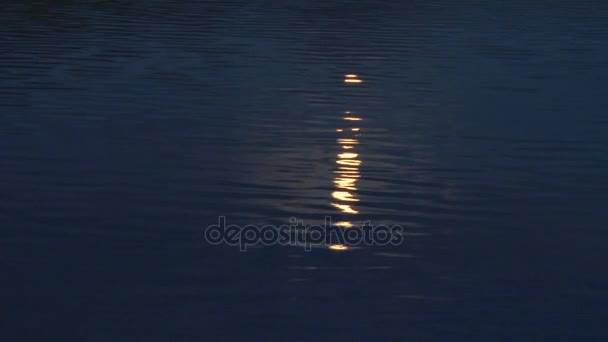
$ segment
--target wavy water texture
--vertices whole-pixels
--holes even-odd
[[[48,1],[6,1],[0,14],[0,189],[0,265],[7,275],[2,301],[11,307],[9,337],[16,340],[76,337],[80,340],[203,340],[223,335],[239,339],[250,333],[272,338],[299,337],[424,339],[442,337],[597,337],[602,327],[598,314],[608,301],[606,274],[600,265],[605,258],[608,155],[606,78],[608,74],[608,5],[600,1],[286,1]],[[405,227],[401,246],[320,247],[308,252],[299,246],[251,248],[245,255],[230,246],[204,244],[201,229],[216,222],[221,214],[234,224],[288,224],[293,216],[309,224],[322,224],[326,216],[343,229],[364,222]]]

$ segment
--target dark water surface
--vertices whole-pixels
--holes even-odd
[[[608,299],[607,245],[608,163],[608,3],[601,1],[203,1],[3,1],[0,16],[0,341],[201,341],[221,339],[310,340],[387,340],[601,339],[605,336]],[[216,222],[221,214],[234,224],[288,224],[291,216],[316,225],[328,215],[336,222],[394,224],[405,226],[405,242],[397,246],[370,246],[346,251],[283,246],[255,247],[242,254],[236,247],[204,243],[202,229]],[[348,73],[357,74],[362,83],[344,83]]]

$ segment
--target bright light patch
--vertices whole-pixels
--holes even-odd
[[[331,245],[330,244],[329,249],[333,250],[337,250],[342,251],[350,249],[345,245],[338,244],[336,245]]]
[[[358,78],[359,77],[355,74],[347,74],[346,73],[344,82],[347,83],[362,83],[362,80]]]

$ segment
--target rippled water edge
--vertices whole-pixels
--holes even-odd
[[[68,339],[191,340],[261,336],[272,338],[477,338],[503,336],[507,338],[597,338],[602,336],[607,280],[600,263],[605,259],[606,148],[603,85],[607,73],[605,7],[600,1],[491,2],[299,2],[279,5],[264,1],[178,1],[118,2],[39,1],[24,5],[11,0],[0,14],[0,157],[2,161],[0,220],[0,264],[5,272],[2,319],[12,340]],[[319,224],[327,214],[342,219],[350,214],[379,223],[404,225],[409,235],[402,246],[361,248],[350,251],[272,247],[252,249],[244,254],[231,247],[203,244],[201,230],[225,214],[233,223],[286,223],[291,216]],[[356,73],[362,84],[344,84],[345,74]]]

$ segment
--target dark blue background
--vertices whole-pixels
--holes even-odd
[[[199,341],[225,339],[324,340],[361,338],[367,340],[603,339],[608,300],[607,245],[608,97],[608,5],[603,1],[208,1],[3,1],[0,14],[0,338],[4,341]],[[325,216],[406,227],[404,245],[367,247],[345,251],[274,246],[239,252],[238,248],[205,244],[202,229],[216,222],[220,214],[233,224],[286,224],[292,216],[317,225]],[[339,135],[345,110],[360,116],[357,151],[361,162],[356,194],[358,214],[348,217],[331,206]],[[358,73],[363,84],[343,84],[346,73]]]

